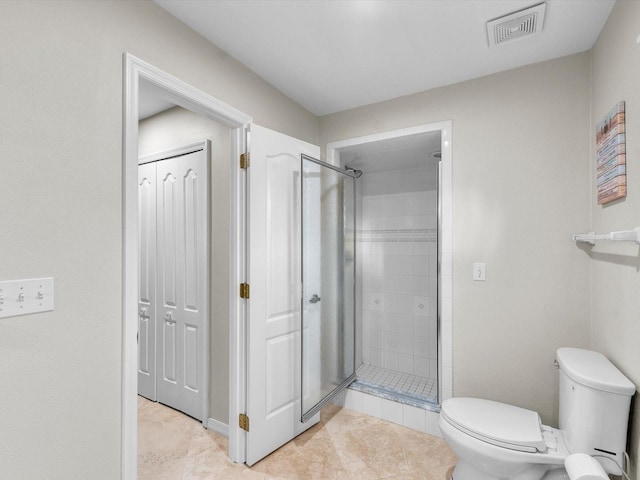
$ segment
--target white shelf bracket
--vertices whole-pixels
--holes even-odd
[[[590,232],[582,234],[573,235],[573,240],[577,242],[586,243],[593,245],[595,245],[597,241],[601,240],[607,242],[632,242],[640,245],[640,227],[636,227],[635,229],[631,230],[612,232],[608,234],[597,234],[594,232]]]

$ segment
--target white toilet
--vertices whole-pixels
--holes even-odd
[[[535,480],[570,479],[563,466],[566,458],[572,454],[583,453],[597,459],[608,474],[620,475],[626,443],[629,411],[631,398],[635,392],[635,386],[612,364],[601,353],[575,348],[560,348],[557,352],[557,362],[559,366],[559,429],[542,425],[538,414],[532,411],[492,401],[473,398],[454,398],[443,401],[439,421],[439,425],[444,438],[459,458],[452,476],[452,480]]]

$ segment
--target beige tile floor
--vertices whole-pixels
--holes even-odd
[[[383,479],[404,480],[449,480],[456,460],[455,455],[441,439],[360,413],[332,405],[323,408],[321,422],[250,468],[231,462],[227,456],[227,438],[201,427],[201,423],[174,410],[139,397],[139,445],[138,462],[139,480],[245,479],[250,480],[375,480]]]

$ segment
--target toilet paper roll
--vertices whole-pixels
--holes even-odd
[[[609,480],[608,476],[598,461],[589,455],[579,453],[570,455],[565,460],[565,468],[570,479],[573,480]]]

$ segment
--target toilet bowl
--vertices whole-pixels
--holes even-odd
[[[585,461],[585,457],[593,457],[607,474],[620,475],[626,443],[628,420],[631,397],[635,392],[635,385],[600,353],[576,348],[559,348],[556,356],[559,372],[559,429],[542,425],[539,415],[533,411],[502,403],[478,398],[449,398],[442,403],[439,424],[443,437],[459,458],[451,480],[566,480],[570,478],[564,462],[572,455],[573,477],[580,479],[600,478],[601,474]]]
[[[453,476],[453,480],[540,480],[547,472],[563,468],[564,461],[568,454],[561,432],[557,429],[541,425],[538,413],[493,401],[471,398],[454,398],[443,402],[439,421],[439,425],[444,438],[459,458]]]

